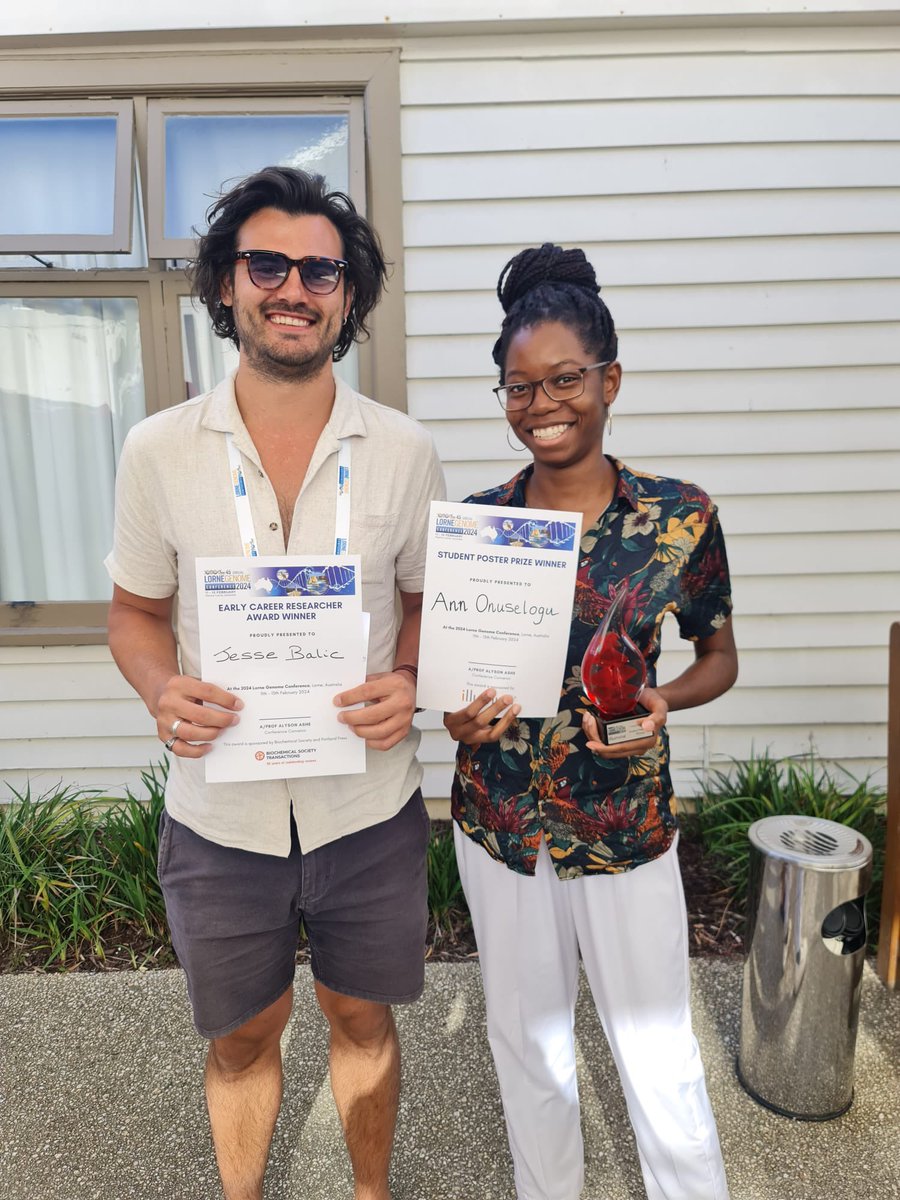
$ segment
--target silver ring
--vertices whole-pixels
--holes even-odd
[[[177,719],[173,721],[170,727],[170,731],[173,738],[177,736],[178,727],[183,723],[182,719]]]
[[[176,736],[173,736],[166,741],[165,740],[164,746],[167,751],[171,751],[176,741],[178,740]]]

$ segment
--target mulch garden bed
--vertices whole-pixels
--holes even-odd
[[[682,827],[678,850],[685,893],[690,937],[690,951],[692,955],[729,956],[742,955],[744,951],[743,934],[744,920],[734,901],[732,891],[712,865],[699,840],[690,837]]]
[[[744,947],[742,937],[743,917],[736,909],[731,890],[711,864],[698,839],[682,825],[678,849],[687,906],[691,956],[742,956]],[[477,950],[467,914],[462,914],[449,921],[449,931],[437,931],[430,924],[427,954],[429,961],[466,961],[477,957]]]

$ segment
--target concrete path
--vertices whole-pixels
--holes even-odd
[[[201,1093],[203,1045],[190,1024],[181,973],[166,971],[141,974],[0,977],[0,1200],[218,1200],[216,1174]],[[734,1200],[892,1200],[900,1199],[900,994],[887,992],[867,967],[858,1048],[856,1100],[845,1118],[821,1124],[793,1122],[767,1112],[745,1096],[734,1076],[741,964],[692,959],[695,1017]],[[424,999],[397,1014],[404,1051],[404,1092],[394,1160],[394,1200],[514,1200],[498,1094],[486,1042],[477,964],[429,965]],[[313,1001],[308,969],[299,971],[295,1013],[285,1037],[286,1093],[267,1178],[267,1200],[350,1200],[353,1193],[326,1070],[326,1029]],[[577,1018],[588,1168],[583,1200],[638,1200],[644,1195],[621,1092],[585,987]]]

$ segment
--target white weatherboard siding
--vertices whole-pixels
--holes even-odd
[[[63,783],[120,795],[126,785],[138,788],[140,771],[165,756],[144,706],[117,670],[106,647],[94,646],[36,648],[26,647],[0,648],[0,770],[3,782],[21,791],[30,785],[36,795]]]
[[[608,448],[634,467],[696,480],[719,501],[733,573],[742,679],[732,693],[710,706],[671,717],[675,787],[693,791],[696,770],[769,746],[775,754],[817,753],[861,776],[873,770],[883,781],[888,630],[900,607],[900,40],[899,31],[773,30],[742,33],[628,33],[535,40],[422,42],[407,47],[402,76],[408,351],[411,412],[429,426],[441,451],[453,498],[512,476],[522,460],[506,446],[504,420],[489,390],[496,381],[490,351],[502,316],[492,289],[502,264],[522,246],[549,240],[584,246],[595,265],[619,329],[624,378]],[[435,718],[426,718],[423,754],[431,794],[446,793],[450,747]],[[669,621],[659,679],[683,670],[692,654]]]
[[[563,20],[555,32],[400,38],[409,407],[437,438],[453,498],[510,477],[521,463],[505,443],[503,418],[489,390],[496,381],[489,353],[501,318],[492,287],[504,262],[524,245],[550,240],[582,245],[596,264],[619,329],[625,376],[609,448],[635,467],[696,480],[719,501],[733,571],[742,672],[738,688],[712,706],[671,717],[676,785],[684,795],[694,787],[694,770],[768,746],[778,755],[815,750],[859,775],[884,769],[888,630],[900,603],[900,27],[867,25],[567,31]],[[11,785],[41,790],[60,780],[111,791],[136,782],[141,768],[163,754],[150,721],[103,647],[0,648],[0,773]],[[452,748],[435,714],[421,716],[426,796],[448,795]],[[691,657],[670,621],[659,677],[672,677]]]

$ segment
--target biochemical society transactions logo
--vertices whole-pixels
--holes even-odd
[[[501,515],[462,517],[455,514],[437,512],[435,524],[436,538],[452,540],[458,543],[471,538],[478,543],[497,547],[506,546],[522,549],[547,550],[570,550],[574,547],[575,527],[573,522],[536,520],[531,518],[515,518]]]
[[[203,575],[203,590],[206,595],[233,595],[250,593],[272,598],[286,596],[301,597],[305,596],[354,595],[356,588],[355,568],[351,566],[288,566],[278,567],[249,567],[240,569],[205,569]]]

